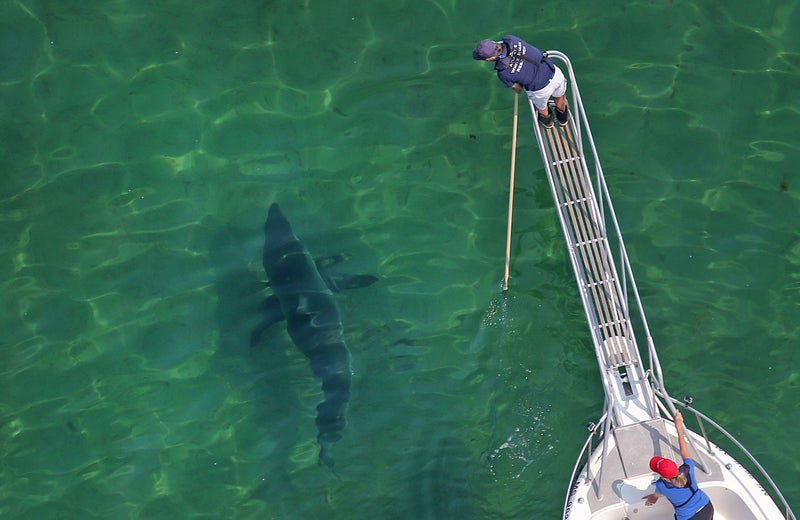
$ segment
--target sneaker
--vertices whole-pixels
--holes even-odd
[[[548,115],[544,116],[540,113],[538,113],[538,121],[544,128],[549,129],[554,127],[554,119],[552,111],[549,111]]]
[[[567,105],[567,107],[563,112],[559,111],[556,107],[555,113],[556,111],[556,117],[560,126],[562,126],[562,127],[567,125],[569,120],[569,110]]]

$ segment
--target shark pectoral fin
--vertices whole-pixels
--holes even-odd
[[[327,256],[315,259],[315,263],[319,271],[325,270],[324,269],[335,265],[347,259],[347,257],[343,254],[339,254],[335,255]]]
[[[281,308],[279,299],[274,295],[267,298],[264,302],[263,306],[264,318],[251,333],[250,343],[251,347],[255,346],[259,341],[261,336],[265,330],[275,323],[286,319]]]
[[[337,292],[348,289],[361,288],[369,286],[378,281],[377,277],[370,275],[359,275],[337,274],[330,274],[328,277],[329,285],[334,285],[331,289]]]

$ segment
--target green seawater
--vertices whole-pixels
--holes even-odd
[[[596,361],[527,111],[521,111],[510,291],[501,295],[514,97],[471,52],[478,40],[514,33],[543,49],[562,49],[573,63],[671,394],[693,394],[696,406],[732,431],[768,470],[796,511],[800,506],[800,403],[800,177],[800,97],[800,4],[787,0],[501,2],[444,0],[260,1],[4,0],[0,10],[0,517],[12,519],[317,519],[558,519],[587,422],[596,420],[604,403]],[[265,210],[276,201],[313,255],[347,255],[332,271],[376,274],[378,283],[338,294],[354,372],[345,436],[334,446],[335,473],[317,465],[315,408],[321,398],[320,384],[280,323],[269,329],[255,349],[249,343],[266,294],[261,256]]]

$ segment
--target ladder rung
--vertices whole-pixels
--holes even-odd
[[[581,198],[569,200],[562,203],[560,205],[562,208],[571,205],[575,205],[587,202],[587,201],[591,200],[591,196],[587,196]]]
[[[575,247],[581,247],[598,243],[603,242],[604,238],[600,237],[601,238],[597,238],[579,242],[574,243]]]
[[[571,162],[580,160],[581,156],[573,156],[575,157],[570,157],[553,161],[551,165],[556,166],[564,164]]]
[[[627,321],[623,318],[606,322],[598,324],[596,328],[602,331],[604,327],[605,328],[610,327],[616,325],[626,325]]]
[[[588,288],[602,286],[614,281],[616,281],[612,279],[608,279],[606,280],[602,280],[594,282],[587,282],[584,286]]]

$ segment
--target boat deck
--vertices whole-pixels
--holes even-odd
[[[611,432],[611,441],[606,449],[603,472],[591,482],[593,490],[588,496],[592,510],[601,510],[618,504],[621,497],[627,503],[643,502],[644,495],[650,492],[654,477],[646,463],[653,454],[680,461],[680,454],[677,442],[677,436],[672,422],[661,419],[654,419],[637,424],[616,428]],[[705,457],[698,453],[693,459],[703,468],[696,471],[696,479],[700,485],[724,480],[723,469],[719,462],[713,458]],[[614,475],[613,479],[606,478]]]

